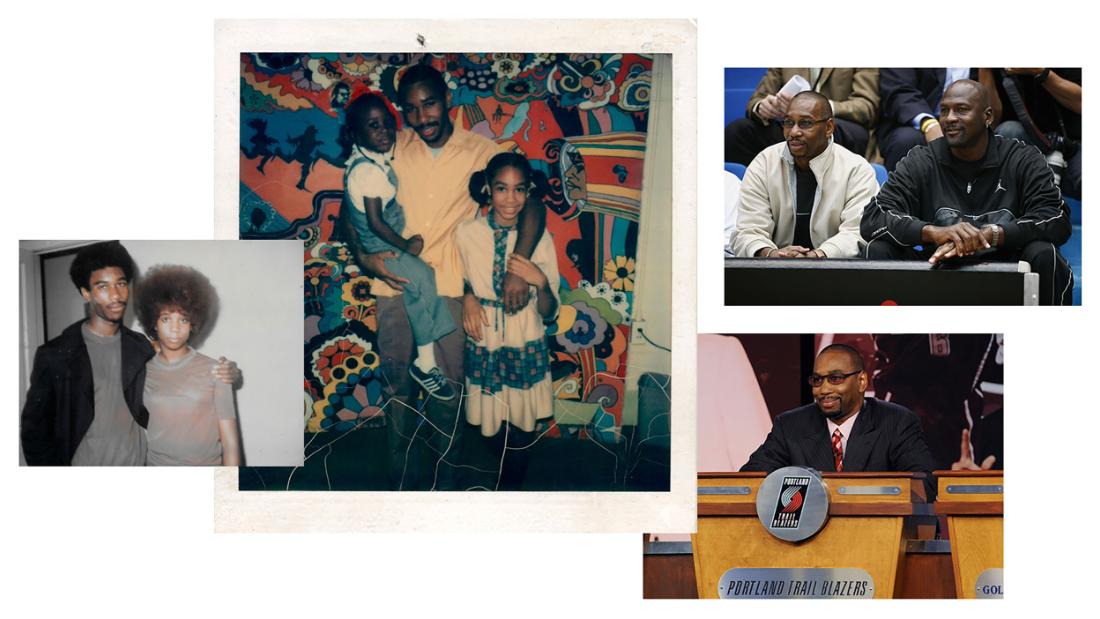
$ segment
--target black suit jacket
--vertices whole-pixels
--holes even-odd
[[[946,68],[929,68],[909,69],[881,69],[879,85],[880,103],[880,115],[876,133],[881,138],[899,126],[912,127],[911,122],[914,117],[922,113],[935,114],[935,109],[942,98],[946,76]],[[971,69],[969,78],[977,81],[977,69]]]
[[[872,398],[866,398],[864,407],[857,418],[848,439],[843,461],[843,470],[849,472],[881,471],[886,472],[926,472],[929,476],[925,481],[929,499],[933,500],[935,488],[930,473],[935,467],[934,460],[924,438],[918,416],[902,406]],[[773,419],[773,428],[762,445],[753,453],[741,470],[770,472],[786,466],[801,466],[827,472],[835,471],[831,442],[825,419],[815,403],[782,413]]]
[[[31,376],[31,383],[21,417],[21,440],[27,465],[70,465],[72,457],[94,419],[94,387],[91,363],[81,331],[83,320],[65,328],[60,335],[37,349]],[[132,415],[141,427],[148,427],[148,413],[143,404],[143,394],[146,363],[155,354],[146,337],[121,326],[121,374],[124,398]]]

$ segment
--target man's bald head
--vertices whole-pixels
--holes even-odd
[[[831,107],[828,98],[815,91],[807,90],[796,94],[791,100],[791,105],[798,101],[807,101],[814,115],[820,118],[830,118],[833,116]]]
[[[826,346],[819,352],[818,357],[825,355],[826,353],[842,355],[847,358],[850,363],[853,370],[858,370],[862,371],[864,368],[863,357],[855,348],[849,345],[837,343]]]
[[[981,159],[987,150],[989,141],[989,129],[994,121],[989,91],[982,84],[971,80],[957,80],[946,89],[940,103],[940,115],[939,120],[944,136],[953,156],[961,160],[974,161]]]
[[[944,98],[951,96],[960,96],[970,98],[975,105],[983,109],[991,106],[991,99],[988,89],[983,85],[977,81],[966,79],[953,81],[944,92]]]

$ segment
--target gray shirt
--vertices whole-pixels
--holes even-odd
[[[191,349],[186,356],[174,362],[166,362],[157,354],[147,364],[144,401],[150,415],[148,426],[148,465],[221,465],[223,451],[220,439],[219,421],[236,420],[232,386],[214,377],[215,360]]]
[[[136,422],[124,399],[121,375],[121,333],[106,337],[93,334],[86,323],[80,328],[92,367],[94,391],[94,416],[91,424],[72,457],[72,466],[141,466],[145,464],[147,444],[144,431]]]

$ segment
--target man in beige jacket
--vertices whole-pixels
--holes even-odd
[[[877,192],[879,187],[873,170],[866,160],[833,142],[834,122],[828,98],[807,90],[792,98],[782,123],[785,142],[765,148],[748,166],[741,187],[737,226],[731,251],[739,257],[812,258],[850,258],[860,255],[860,222],[863,208]]]

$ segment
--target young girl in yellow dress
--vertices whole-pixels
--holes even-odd
[[[488,215],[459,224],[454,239],[463,264],[466,282],[463,323],[467,334],[464,363],[466,378],[466,420],[480,429],[483,436],[492,437],[501,460],[498,489],[518,489],[526,470],[527,454],[534,441],[536,420],[552,417],[552,385],[545,323],[554,319],[557,315],[559,278],[556,253],[549,233],[543,234],[530,259],[513,253],[517,235],[515,226],[533,188],[531,166],[523,156],[513,153],[501,153],[492,158],[484,171],[474,172],[469,185],[471,195],[477,203],[490,206]],[[505,273],[513,273],[530,283],[531,299],[517,314],[505,314],[501,301]]]

